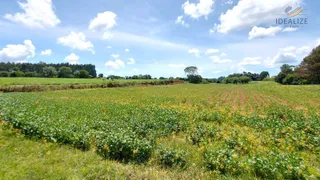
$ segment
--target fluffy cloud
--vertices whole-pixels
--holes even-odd
[[[41,55],[46,56],[50,56],[52,54],[52,50],[50,49],[46,49],[48,50],[41,51]]]
[[[108,46],[105,48],[111,49],[112,47],[113,46]]]
[[[224,63],[233,62],[231,60],[227,59],[222,59],[218,56],[211,56],[210,59],[212,59],[213,64],[214,63]]]
[[[226,4],[229,5],[233,4],[233,0],[222,0],[222,4]]]
[[[200,57],[200,51],[198,49],[195,48],[188,50],[189,55],[190,54],[194,54],[196,57]]]
[[[221,33],[227,33],[234,30],[240,30],[246,28],[250,28],[257,25],[273,23],[279,15],[277,14],[283,14],[284,9],[289,5],[299,4],[301,0],[266,0],[268,1],[260,0],[240,0],[237,5],[227,11],[227,12],[220,15],[220,24],[215,25],[215,27],[211,30],[215,30]]]
[[[219,51],[219,49],[207,49],[206,54],[212,54],[220,52]]]
[[[287,46],[289,47],[282,48],[281,47],[280,52],[284,52],[300,54],[307,54],[311,52],[312,48],[309,46],[303,46],[299,48],[294,46]]]
[[[184,19],[183,21],[183,16],[181,15],[182,16],[178,16],[176,21],[174,22],[177,24],[181,24],[183,26],[187,27],[188,29],[189,25],[190,24],[185,23]]]
[[[286,28],[285,28],[281,31],[284,32],[293,32],[298,30],[298,28],[288,27]]]
[[[264,61],[265,66],[269,67],[273,67],[277,64],[292,64],[297,63],[297,58],[295,54],[293,53],[283,52],[285,53],[282,52],[278,53],[275,57],[271,59],[272,58],[269,58],[265,60]]]
[[[111,56],[116,59],[117,59],[121,56],[118,54],[112,54]]]
[[[261,64],[261,59],[262,61],[261,57],[247,57],[243,59],[239,64],[240,65],[256,65]]]
[[[168,64],[168,67],[171,68],[184,68],[187,66],[183,64]]]
[[[78,61],[80,58],[80,57],[73,53],[71,53],[71,54],[65,57],[64,61],[68,62],[70,64],[79,64]]]
[[[111,60],[105,63],[105,66],[113,69],[120,69],[120,68],[125,66],[125,63],[121,60],[120,59],[113,61]]]
[[[227,56],[227,54],[225,53],[221,53],[220,56],[221,57]]]
[[[129,58],[129,62],[126,63],[128,64],[135,64],[135,59],[133,58]]]
[[[58,23],[59,25],[60,21],[53,10],[53,5],[51,0],[27,0],[26,4],[18,1],[19,7],[25,11],[24,13],[6,14],[4,18],[14,22],[21,23],[29,27],[34,28],[48,28],[55,27]]]
[[[26,40],[25,39],[24,44],[12,45],[13,44],[8,45],[0,51],[0,62],[24,62],[31,58],[35,56],[35,49],[36,49],[31,40]]]
[[[218,74],[222,72],[223,71],[218,70],[216,71],[211,72],[214,74]]]
[[[248,39],[251,40],[257,38],[262,38],[266,37],[275,36],[276,34],[277,33],[281,31],[283,29],[280,27],[272,27],[272,26],[268,28],[266,28],[254,26],[250,32],[249,31],[249,35]]]
[[[130,50],[129,49],[125,49],[125,52],[130,52]]]
[[[189,0],[182,5],[183,11],[184,9],[184,14],[188,15],[195,19],[197,19],[203,16],[207,19],[208,15],[213,11],[214,0],[200,0],[199,3],[195,4],[196,3],[190,3]]]
[[[90,21],[89,28],[89,30],[91,30],[94,32],[98,31],[99,32],[104,32],[103,37],[103,39],[109,39],[113,36],[111,33],[107,32],[114,27],[117,23],[116,24],[116,19],[117,15],[114,13],[110,11],[105,11],[107,12],[99,13],[98,13],[96,17]]]
[[[94,48],[93,44],[89,41],[87,41],[85,35],[82,33],[81,32],[77,33],[72,31],[68,36],[58,38],[58,43],[68,47],[70,47],[73,49],[77,49],[83,51],[89,51],[93,53],[93,54],[95,53],[93,49]]]

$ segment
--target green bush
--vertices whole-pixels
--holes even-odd
[[[189,83],[198,84],[202,82],[202,77],[199,75],[188,75],[188,79]]]
[[[191,130],[191,131],[187,137],[188,140],[192,142],[192,144],[197,145],[207,144],[215,140],[216,137],[219,132],[216,128],[211,126],[207,127],[202,125],[198,125],[195,129]]]
[[[168,149],[160,148],[157,153],[160,159],[160,162],[162,166],[167,167],[178,167],[182,168],[186,166],[187,161],[186,160],[186,153],[182,150],[172,149]]]
[[[21,71],[14,71],[10,73],[10,77],[24,77],[25,74]]]
[[[124,132],[120,133],[114,133],[110,132],[106,137],[102,139],[97,143],[97,147],[98,151],[103,157],[117,160],[122,161],[126,161],[124,162],[130,161],[138,163],[143,163],[147,161],[148,161],[151,156],[153,150],[153,146],[151,142],[147,140],[143,139],[140,138],[132,134],[133,135],[126,135],[129,134]]]
[[[222,150],[207,150],[204,154],[204,159],[206,167],[210,170],[217,171],[221,173],[222,174],[233,174],[235,175],[240,174],[242,168],[240,167],[240,163],[238,159],[237,160],[237,156],[234,151],[227,148],[226,148]]]
[[[6,71],[0,71],[0,77],[9,77],[10,75],[10,73]]]
[[[302,164],[302,160],[293,155],[282,154],[274,152],[269,152],[271,153],[263,154],[258,154],[249,159],[249,163],[250,165],[253,169],[256,176],[267,179],[306,179],[306,177],[308,173],[305,166]]]

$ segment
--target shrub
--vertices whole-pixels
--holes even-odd
[[[82,78],[89,78],[89,72],[85,70],[80,70],[79,73],[79,77]]]
[[[203,144],[207,144],[214,140],[216,137],[217,133],[219,133],[219,130],[218,130],[213,127],[207,127],[199,125],[197,127],[190,132],[189,136],[187,136],[187,139],[193,143],[191,144],[198,145]]]
[[[6,71],[0,71],[0,77],[9,77],[10,73]]]
[[[162,166],[167,167],[181,167],[181,168],[185,167],[187,162],[186,159],[186,153],[182,150],[172,149],[168,149],[160,148],[157,153],[160,158],[160,162]]]
[[[202,79],[203,78],[199,75],[188,75],[188,79],[189,83],[197,84],[201,83]]]
[[[47,66],[43,68],[42,71],[42,75],[45,77],[54,77],[58,75],[58,73],[56,69],[54,68],[56,67],[51,66]]]
[[[21,71],[14,71],[10,73],[10,77],[24,77],[25,74]]]
[[[226,148],[222,150],[207,150],[204,154],[204,159],[206,167],[210,170],[218,171],[219,172],[222,174],[240,174],[241,170],[240,164],[239,160],[236,159],[237,155],[234,152],[234,151],[227,148]]]
[[[274,152],[269,152],[271,153],[263,154],[257,154],[250,159],[249,158],[249,163],[252,168],[254,169],[254,172],[257,176],[268,179],[305,179],[308,173],[305,167],[302,163],[302,160],[298,158],[294,155],[290,155],[282,154]]]
[[[122,161],[131,161],[139,163],[143,163],[147,161],[148,161],[151,156],[153,150],[153,146],[151,142],[147,140],[143,139],[140,138],[132,134],[133,135],[127,135],[129,134],[124,132],[120,133],[116,133],[110,132],[106,137],[102,139],[97,143],[97,147],[98,151],[103,157],[117,160]]]

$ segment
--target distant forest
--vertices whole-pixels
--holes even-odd
[[[34,64],[32,63],[14,63],[6,62],[8,63],[1,62],[0,65],[0,70],[1,74],[0,76],[13,77],[18,77],[22,76],[29,77],[75,77],[80,76],[80,72],[81,73],[85,75],[83,77],[87,78],[92,77],[97,77],[96,68],[95,70],[95,65],[89,64],[73,64],[65,63],[53,64],[49,64],[42,62]]]

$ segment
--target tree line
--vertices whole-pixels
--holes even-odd
[[[318,47],[314,48],[310,54],[304,58],[302,62],[297,66],[291,66],[287,64],[282,65],[280,69],[281,70],[279,74],[275,77],[275,81],[282,84],[290,85],[311,84],[320,84],[320,44]]]
[[[0,77],[48,77],[71,78],[88,78],[93,77],[91,78],[97,77],[96,68],[95,70],[95,65],[89,64],[71,64],[67,63],[49,64],[43,62],[37,63],[19,63],[1,62],[0,65]]]

